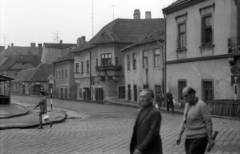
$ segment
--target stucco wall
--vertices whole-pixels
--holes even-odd
[[[156,68],[154,68],[154,49],[156,49],[160,46],[156,43],[148,43],[150,44],[143,45],[129,49],[130,50],[125,51],[124,62],[125,79],[126,81],[125,85],[126,89],[126,100],[128,99],[128,95],[127,86],[131,84],[131,101],[134,101],[134,97],[133,85],[137,85],[137,90],[138,92],[142,89],[144,84],[148,84],[150,89],[151,89],[155,92],[155,85],[161,85],[162,87],[162,66],[163,68],[162,61],[162,49],[160,48],[160,67]],[[143,69],[143,51],[147,51],[146,50],[148,51],[148,71],[145,70],[147,69]],[[136,70],[133,70],[133,53],[136,53],[137,61],[136,66]],[[127,55],[130,55],[130,71],[127,70]]]
[[[196,94],[200,99],[204,99],[201,97],[203,96],[202,91],[202,80],[207,80],[205,79],[213,80],[214,92],[214,99],[234,99],[234,86],[231,85],[231,78],[230,67],[227,59],[220,59],[218,60],[204,61],[173,64],[171,64],[167,65],[167,88],[171,89],[175,100],[178,101],[178,80],[181,79],[186,79],[187,81],[187,86],[190,86],[196,89]],[[238,98],[240,98],[240,93],[238,90]]]
[[[201,51],[199,47],[201,46],[201,32],[202,20],[201,15],[199,9],[211,5],[215,2],[215,8],[212,14],[213,28],[213,44],[215,45],[212,55],[217,55],[226,54],[228,51],[228,38],[237,36],[236,9],[235,1],[231,0],[209,0],[190,7],[184,9],[167,15],[167,61],[177,59],[177,55],[176,52],[177,46],[178,24],[176,20],[177,16],[185,14],[187,11],[186,24],[186,32],[187,38],[186,42],[187,49],[187,53],[186,58],[190,58],[202,56],[206,56]]]
[[[66,55],[71,51],[69,49],[65,49],[49,48],[43,47],[43,50],[41,59],[41,63],[52,64],[52,62],[56,61],[57,59]]]

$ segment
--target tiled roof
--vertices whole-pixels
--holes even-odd
[[[82,48],[89,42],[87,42],[83,44],[78,46],[74,49],[71,51],[73,53],[81,50],[81,48]]]
[[[54,63],[59,63],[65,61],[69,61],[74,60],[74,53],[70,53],[65,56],[60,58],[53,62]]]
[[[139,45],[148,43],[156,41],[164,41],[164,37],[165,31],[161,29],[157,31],[156,32],[151,34],[147,36],[141,40],[134,43],[128,46],[121,50],[122,51],[127,50],[125,49],[129,49],[131,48]]]
[[[165,22],[163,18],[159,18],[155,19],[117,19],[111,22],[102,28],[85,46],[79,50],[74,50],[77,51],[81,51],[94,47],[98,43],[108,43],[112,42],[127,43],[132,43],[138,41],[142,39],[147,35],[159,29],[164,29]]]
[[[75,44],[64,44],[50,43],[44,43],[44,47],[46,48],[50,48],[63,49],[74,47],[78,46]]]
[[[15,81],[25,81],[42,82],[46,82],[48,81],[48,77],[49,75],[54,73],[54,68],[52,64],[44,64],[40,63],[36,68],[32,68],[20,71],[15,78],[14,82]]]
[[[36,69],[34,73],[30,79],[29,80],[29,81],[44,82],[48,81],[48,77],[50,74],[54,74],[54,66],[51,64],[45,64],[41,63],[34,69]]]
[[[6,57],[1,60],[3,60],[5,61],[1,63],[3,64],[0,66],[0,71],[4,70],[8,70],[13,64],[18,63],[31,63],[35,66],[36,66],[40,63],[41,57],[42,56],[34,55],[18,55],[20,56],[10,57]]]

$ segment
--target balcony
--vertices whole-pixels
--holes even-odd
[[[122,70],[122,66],[120,65],[109,65],[105,66],[96,66],[96,70],[99,71],[106,71],[110,70],[121,71]]]
[[[111,76],[115,77],[120,75],[121,74],[122,66],[120,65],[109,65],[105,66],[96,66],[96,68],[97,72],[96,72],[98,76]]]
[[[240,53],[240,38],[238,37],[234,37],[232,38],[228,38],[228,53]]]

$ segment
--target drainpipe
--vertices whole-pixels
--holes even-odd
[[[92,81],[91,68],[91,50],[89,50],[90,59],[89,62],[89,69],[90,73],[89,71],[90,79],[89,80],[90,82],[90,100],[92,100],[92,95],[91,90],[92,86],[91,85],[92,85]]]
[[[162,72],[162,85],[161,83],[162,87],[162,92],[164,92],[165,82],[164,83],[165,75],[165,70],[164,72],[165,68],[165,64],[164,66],[165,63],[164,58],[163,54],[164,56],[164,50],[163,52],[164,48],[163,45],[161,42],[160,43],[158,39],[157,42],[160,46],[160,47],[162,50],[162,67],[163,65]]]
[[[163,55],[164,59],[164,87],[163,92],[164,96],[166,96],[166,85],[167,87],[166,82],[166,76],[167,70],[166,65],[167,53],[166,55],[167,49],[166,42],[167,42],[166,38],[167,34],[167,31],[166,26],[167,28],[166,14],[164,14],[165,24],[165,38],[164,36],[165,42],[164,41],[165,45],[165,49],[163,53],[164,53],[164,57]],[[164,101],[166,104],[166,97],[165,97],[165,101]]]

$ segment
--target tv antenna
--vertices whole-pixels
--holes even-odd
[[[92,38],[94,35],[94,5],[93,0],[92,1]]]
[[[117,7],[114,5],[109,5],[112,6],[113,16],[113,21],[114,19],[114,7]]]

